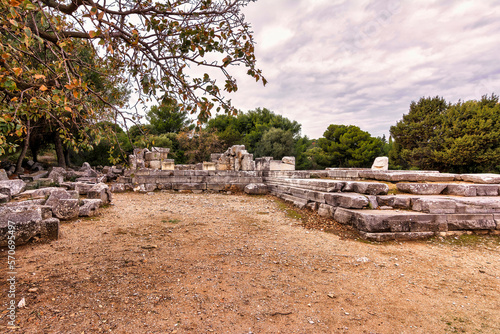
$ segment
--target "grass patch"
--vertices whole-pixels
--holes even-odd
[[[284,211],[285,212],[287,217],[290,218],[303,221],[305,219],[304,218],[300,213],[290,207],[292,206],[290,205],[285,202],[281,200],[276,200],[276,202],[280,211]]]

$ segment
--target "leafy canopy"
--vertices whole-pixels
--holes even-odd
[[[0,9],[3,14],[0,18],[0,96],[2,100],[0,120],[0,154],[6,149],[12,150],[15,146],[6,137],[27,135],[28,120],[47,119],[57,125],[59,134],[68,145],[88,147],[99,138],[95,124],[102,121],[121,122],[122,126],[136,117],[121,110],[119,92],[113,93],[113,88],[135,81],[139,88],[139,102],[156,98],[161,102],[166,99],[178,101],[180,110],[197,114],[200,121],[206,120],[214,109],[233,113],[235,109],[223,93],[237,91],[236,79],[228,72],[229,65],[241,64],[247,67],[247,73],[258,81],[266,82],[256,65],[253,37],[240,9],[251,0],[194,0],[156,1],[119,0],[111,2],[100,1],[74,0],[69,3],[55,0],[0,0]],[[86,74],[95,70],[106,84],[100,88],[93,84]],[[89,52],[86,58],[77,50]]]

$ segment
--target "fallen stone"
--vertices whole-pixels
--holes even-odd
[[[60,200],[67,199],[74,199],[73,195],[64,189],[60,188],[56,188],[52,190],[51,190],[48,198],[45,204],[52,207],[56,205]]]
[[[15,236],[15,245],[20,245],[26,243],[35,237],[40,237],[46,239],[57,239],[59,236],[59,220],[51,218],[44,220],[42,216],[42,209],[38,207],[22,207],[10,208],[2,207],[0,210],[0,247],[8,246],[9,242],[9,236]]]
[[[91,216],[95,216],[98,212],[99,209],[103,203],[100,199],[83,199],[79,208],[79,216],[89,217]]]
[[[318,210],[318,214],[323,217],[333,218],[335,212],[335,208],[333,206],[326,204],[320,204]]]
[[[125,184],[121,183],[113,183],[111,186],[111,192],[114,193],[122,193],[126,191]]]
[[[0,169],[0,181],[4,181],[9,180],[8,176],[5,170],[6,169]]]
[[[72,219],[78,217],[79,213],[79,199],[68,198],[70,199],[59,199],[56,203],[52,205],[52,211],[53,215],[59,219],[66,220]]]
[[[100,183],[95,185],[89,190],[87,194],[87,198],[92,199],[100,199],[103,203],[104,204],[108,204],[111,202],[112,198],[112,194],[109,188],[106,184],[102,183]]]
[[[0,188],[6,188],[10,189],[11,195],[13,197],[24,191],[26,188],[26,183],[23,181],[19,179],[15,180],[8,180],[0,181]]]
[[[93,188],[95,184],[93,183],[79,182],[75,182],[73,183],[72,184],[72,188],[76,191],[81,195],[87,195],[92,188]]]
[[[48,172],[46,171],[39,171],[34,173],[28,174],[24,174],[20,176],[21,179],[26,182],[32,182],[44,177],[48,175]]]
[[[247,185],[246,185],[244,189],[245,193],[252,195],[264,195],[268,193],[268,188],[265,184],[261,183],[256,183],[258,184],[252,183]]]
[[[56,184],[60,184],[64,182],[64,175],[54,170],[53,170],[48,174],[48,178],[52,180],[52,182]]]
[[[431,183],[399,183],[396,185],[398,190],[404,192],[413,194],[426,195],[437,195],[441,193],[447,186],[447,184]]]

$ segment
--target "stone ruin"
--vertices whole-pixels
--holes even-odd
[[[225,153],[211,155],[211,161],[193,165],[175,165],[172,159],[168,159],[169,148],[136,149],[129,158],[130,168],[126,169],[116,166],[99,169],[92,168],[86,163],[78,170],[55,167],[49,171],[39,170],[21,175],[16,179],[10,179],[5,171],[0,169],[0,208],[0,247],[7,244],[8,220],[16,224],[17,240],[21,243],[37,238],[56,239],[59,233],[59,221],[95,215],[100,207],[111,202],[111,192],[135,191],[147,193],[159,190],[197,193],[243,191],[249,194],[271,194],[299,207],[317,211],[319,215],[356,228],[364,239],[380,241],[391,240],[406,240],[471,233],[500,235],[500,174],[462,174],[440,173],[436,171],[408,171],[388,170],[387,158],[377,159],[371,168],[330,168],[320,171],[295,171],[295,158],[289,157],[278,160],[268,157],[254,159],[244,146],[231,146]]]
[[[142,149],[134,149],[133,154],[129,156],[129,165],[131,170],[136,170],[144,168],[155,170],[193,170],[226,171],[286,171],[295,170],[295,157],[283,157],[282,160],[275,160],[271,157],[253,158],[253,154],[251,154],[246,150],[244,145],[233,145],[226,152],[211,154],[211,161],[190,165],[175,165],[173,159],[167,159],[170,148],[164,148],[154,147],[150,150],[146,148]]]

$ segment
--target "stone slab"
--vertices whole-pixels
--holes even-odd
[[[397,183],[397,188],[398,190],[406,193],[422,195],[437,195],[442,193],[444,189],[448,186],[447,184],[435,183]]]
[[[472,182],[482,184],[500,184],[500,174],[485,173],[483,174],[461,174],[460,176],[461,180],[469,182]]]

